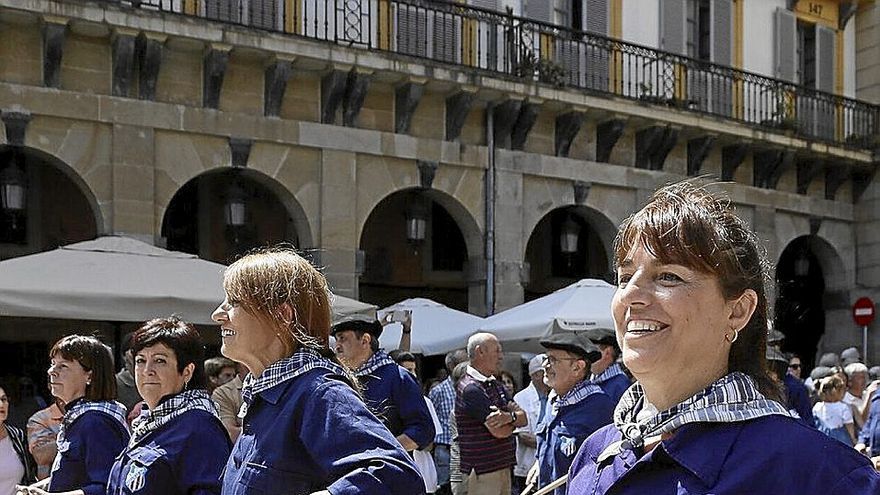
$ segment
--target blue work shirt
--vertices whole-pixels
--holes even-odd
[[[66,428],[64,442],[60,445],[52,472],[48,492],[62,492],[80,489],[87,495],[104,495],[109,473],[116,457],[125,447],[129,439],[129,432],[119,421],[108,414],[98,411],[87,411],[77,418]]]
[[[421,450],[433,443],[435,432],[434,423],[423,397],[420,386],[413,375],[399,365],[391,363],[381,366],[368,375],[358,377],[363,390],[364,400],[372,412],[378,416],[395,437],[405,434],[417,444]]]
[[[369,410],[351,388],[326,369],[318,367],[256,394],[244,417],[241,435],[234,446],[225,470],[222,493],[226,495],[265,494],[307,494],[325,489],[334,495],[384,495],[388,494],[415,495],[425,494],[425,485],[413,462],[389,431]]]
[[[870,399],[871,402],[869,415],[864,425],[859,434],[858,443],[864,444],[868,447],[868,451],[871,456],[880,456],[880,393],[874,391]]]
[[[788,409],[794,411],[810,426],[815,426],[815,421],[812,412],[812,406],[806,386],[797,378],[787,373],[783,379],[786,395],[788,401],[787,405]]]
[[[231,450],[231,444],[226,431],[219,419],[204,410],[190,410],[178,416],[149,434],[136,444],[127,448],[120,454],[112,468],[109,476],[107,495],[148,494],[175,495],[196,495],[219,494],[221,489],[220,477]]]
[[[640,458],[630,449],[610,458],[599,470],[596,460],[609,444],[621,440],[621,433],[612,425],[599,430],[584,443],[571,467],[567,493],[572,495],[653,494],[704,494],[723,495],[758,494],[791,495],[813,494],[834,495],[880,494],[880,478],[866,457],[793,418],[779,415],[773,415],[742,422],[728,423],[696,423],[683,426],[670,438],[662,441],[652,450]]]
[[[616,405],[626,390],[632,385],[632,381],[624,374],[619,374],[601,382],[593,382],[603,390],[612,401]]]
[[[587,437],[600,428],[611,423],[613,410],[615,405],[605,393],[599,392],[588,396],[579,402],[559,408],[558,412],[538,425],[536,433],[537,441],[537,460],[539,464],[539,487],[543,487],[567,473],[576,453]],[[563,495],[565,491],[564,485],[553,492],[557,495]]]

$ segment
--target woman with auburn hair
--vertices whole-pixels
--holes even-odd
[[[412,461],[390,432],[366,407],[355,389],[356,381],[350,371],[338,362],[328,345],[331,320],[330,295],[325,278],[306,260],[290,250],[277,248],[261,251],[245,256],[228,267],[224,275],[225,299],[211,317],[221,326],[222,355],[246,365],[250,371],[243,383],[242,432],[233,449],[225,470],[222,493],[228,495],[263,493],[378,494],[425,494],[425,486]]]
[[[688,181],[660,188],[643,208],[622,223],[615,244],[614,256],[619,285],[612,302],[612,312],[624,362],[638,381],[627,390],[614,410],[613,423],[596,432],[583,444],[570,468],[568,494],[711,493],[715,494],[772,493],[778,495],[808,493],[839,494],[880,493],[880,478],[867,458],[791,417],[767,371],[765,354],[768,311],[765,262],[756,237],[726,202]]]
[[[131,349],[134,359],[134,374],[137,390],[147,406],[132,425],[132,437],[127,447],[117,458],[108,480],[108,495],[125,495],[139,493],[152,493],[166,495],[207,495],[220,493],[220,477],[230,451],[231,444],[225,429],[219,419],[216,407],[205,389],[207,381],[204,369],[204,346],[197,330],[190,324],[175,317],[148,320],[133,334]]]
[[[93,336],[71,335],[60,339],[49,352],[51,363],[48,372],[51,392],[64,415],[57,439],[58,451],[48,481],[48,492],[72,495],[105,495],[108,475],[116,457],[124,448],[129,439],[125,407],[116,400],[116,385],[111,349]],[[45,480],[31,486],[20,488],[19,493],[42,495],[47,492],[40,488],[45,486]]]

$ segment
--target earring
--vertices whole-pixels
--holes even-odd
[[[725,334],[724,338],[728,343],[732,344],[738,340],[740,330],[736,329],[735,329],[732,337],[731,338],[729,334]]]

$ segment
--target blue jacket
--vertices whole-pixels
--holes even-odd
[[[859,434],[858,442],[867,446],[871,456],[876,456],[880,455],[880,392],[875,391],[872,395],[869,415],[864,425]]]
[[[599,469],[597,459],[606,446],[621,439],[621,433],[612,425],[602,428],[587,440],[572,464],[567,493],[573,495],[616,494],[700,494],[727,495],[754,494],[793,495],[812,494],[835,495],[880,494],[880,478],[866,457],[795,419],[776,415],[735,423],[702,423],[685,425],[671,438],[663,441],[651,451],[639,458],[629,449],[605,462]]]
[[[421,388],[413,375],[403,368],[395,364],[388,364],[380,367],[370,374],[359,378],[363,389],[364,399],[370,410],[379,417],[395,437],[401,434],[406,434],[422,449],[427,447],[434,440],[435,430],[432,418],[422,395]]]
[[[107,495],[151,494],[172,495],[196,495],[219,494],[221,489],[220,476],[229,456],[231,445],[226,430],[217,418],[204,410],[191,410],[173,419],[148,435],[134,446],[123,451],[112,467],[108,481]]]
[[[322,368],[315,368],[256,395],[243,421],[242,432],[234,447],[226,467],[222,491],[223,495],[266,494],[306,494],[325,489],[336,495],[384,495],[388,494],[419,495],[425,493],[425,485],[413,462],[385,426],[372,414],[349,386]]]
[[[787,373],[783,379],[784,385],[788,402],[787,406],[789,410],[793,410],[810,426],[815,426],[815,421],[812,412],[812,406],[806,386],[797,378]]]
[[[538,425],[536,433],[537,439],[537,458],[539,465],[539,487],[546,486],[559,477],[567,473],[577,451],[586,438],[600,428],[610,423],[615,405],[605,393],[595,393],[577,403],[560,408],[556,415]],[[564,485],[553,493],[563,495],[565,491]]]
[[[108,414],[98,411],[86,411],[66,428],[64,444],[59,446],[59,451],[53,467],[49,488],[49,492],[61,492],[82,489],[86,495],[105,495],[108,475],[116,457],[125,447],[129,439],[129,433],[122,424]]]

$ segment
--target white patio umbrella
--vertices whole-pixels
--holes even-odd
[[[203,260],[192,254],[165,250],[134,239],[118,236],[105,236],[93,240],[67,245],[51,251],[0,261],[0,316],[5,316],[134,322],[175,314],[188,321],[199,324],[212,324],[211,314],[224,297],[222,281],[224,265]],[[343,314],[374,311],[376,307],[336,295],[333,302],[334,313]]]
[[[412,311],[412,328],[410,352],[431,355],[443,354],[452,350],[465,347],[468,338],[485,319],[453,309],[432,300],[423,298],[414,298],[405,300],[388,307],[378,310],[378,316],[380,320],[390,312],[408,310]],[[398,348],[402,330],[402,326],[398,322],[386,325],[380,339],[380,345],[385,349],[390,351]]]
[[[604,281],[593,279],[583,279],[576,283],[556,291],[550,294],[504,311],[483,320],[478,330],[494,333],[503,344],[504,351],[524,351],[539,352],[541,348],[539,344],[540,339],[555,333],[568,331],[573,332],[599,327],[614,328],[611,312],[611,300],[616,288]]]

